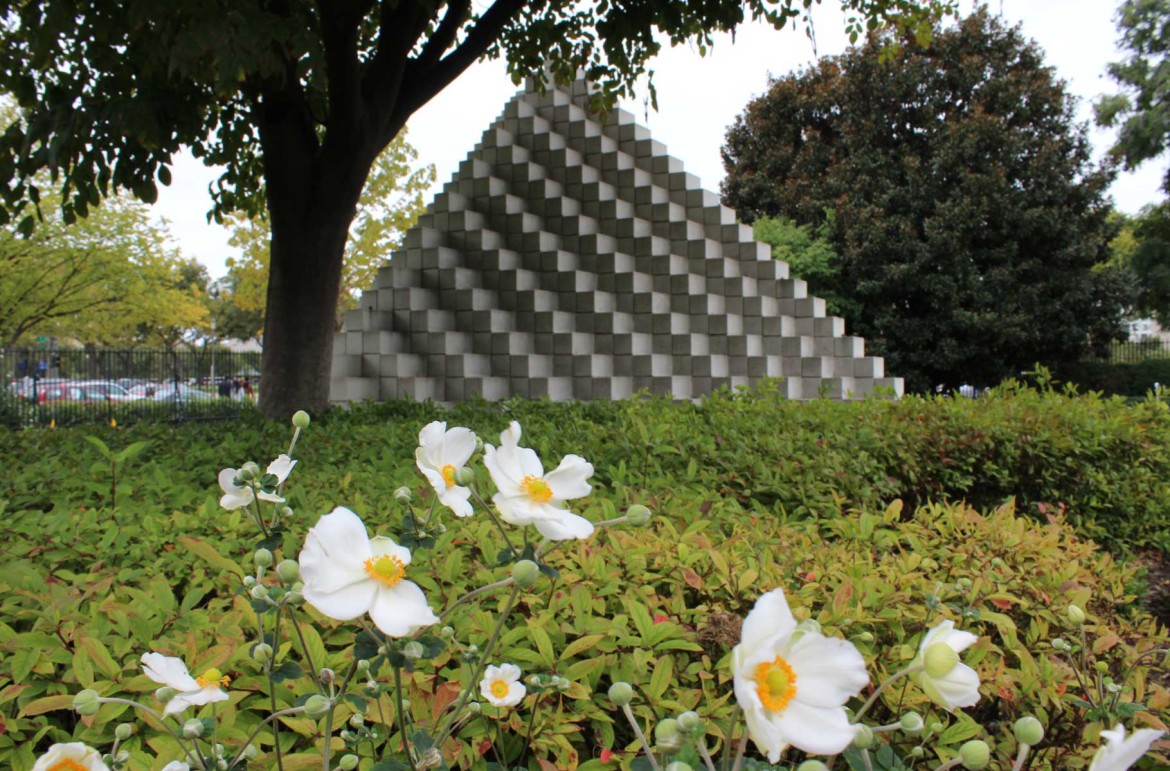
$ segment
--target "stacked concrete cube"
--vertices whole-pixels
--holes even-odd
[[[642,390],[692,399],[722,387],[744,386],[764,377],[779,378],[789,398],[859,398],[882,386],[902,393],[902,379],[885,377],[883,359],[865,355],[863,339],[844,335],[844,320],[826,315],[824,301],[813,296],[734,215],[625,111],[614,111],[603,122],[588,111],[589,84],[581,80],[566,88],[526,89],[516,95],[404,240],[335,341],[331,399],[339,401],[409,398],[453,402],[475,396],[495,399],[516,396],[562,400],[618,399]]]

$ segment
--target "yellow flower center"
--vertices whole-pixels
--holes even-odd
[[[531,499],[535,502],[541,504],[549,503],[553,496],[552,490],[544,480],[538,477],[529,476],[525,476],[520,485],[522,491]]]
[[[440,471],[442,477],[446,483],[447,487],[455,486],[456,483],[455,479],[456,469],[452,464],[447,464],[442,467]]]
[[[757,665],[754,679],[757,684],[757,693],[764,707],[770,711],[778,713],[782,712],[797,693],[796,682],[797,678],[791,667],[786,660],[778,656],[772,661]]]
[[[221,687],[227,687],[230,683],[230,677],[226,676],[219,670],[215,668],[210,668],[204,672],[201,676],[196,677],[197,684],[202,688],[211,685],[215,685]]]
[[[396,586],[405,576],[405,565],[397,557],[383,554],[366,560],[364,564],[365,571],[369,577],[388,587]]]
[[[503,680],[499,680],[492,681],[490,688],[492,695],[501,699],[506,697],[509,692],[509,685]]]
[[[87,771],[86,767],[79,763],[71,759],[66,759],[56,762],[48,767],[48,771]]]

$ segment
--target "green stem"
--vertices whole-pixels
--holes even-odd
[[[514,584],[514,578],[509,577],[487,585],[478,588],[461,597],[453,604],[440,614],[440,620],[445,619],[447,615],[460,605],[479,595]]]
[[[396,710],[403,747],[409,767],[412,771],[416,771],[416,767],[414,761],[406,726],[405,716],[404,699],[401,678],[401,671],[399,665],[394,665],[393,670],[397,701]]]
[[[659,764],[655,758],[651,747],[637,720],[628,704],[623,704],[621,708],[624,714],[631,726],[637,738],[642,746],[644,752],[652,767],[656,771],[660,771]]]
[[[295,616],[290,609],[289,617],[297,637],[300,643],[305,660],[319,689],[324,693],[324,684],[320,678],[320,671],[315,666],[311,658],[303,633]]]
[[[1129,679],[1137,665],[1141,660],[1147,657],[1163,654],[1170,653],[1170,649],[1164,648],[1157,648],[1145,652],[1135,657],[1127,669],[1119,682],[1123,685],[1129,681]],[[1119,701],[1121,696],[1120,690],[1114,697],[1111,704],[1111,710],[1115,710]]]
[[[514,555],[518,555],[520,552],[516,550],[508,536],[502,524],[492,509],[483,499],[476,489],[472,488],[472,493],[479,505],[483,507],[494,524],[499,531],[505,542]]]
[[[708,770],[709,771],[717,771],[708,749],[705,736],[700,736],[696,741],[696,745],[701,756]]]
[[[873,705],[884,690],[898,679],[921,669],[921,665],[911,665],[893,674],[880,684],[854,716],[851,721],[852,724],[857,724],[865,714]]]
[[[240,751],[234,756],[228,766],[233,768],[243,757],[244,752],[251,743],[264,727],[268,723],[278,719],[279,717],[302,713],[305,707],[294,707],[272,713],[262,721],[255,727],[242,746]]]
[[[945,771],[948,769],[956,768],[962,764],[961,756],[953,759],[936,767],[933,771]]]
[[[1018,752],[1012,767],[1012,771],[1021,771],[1023,768],[1030,750],[1030,745],[1022,743],[1019,746]]]
[[[329,708],[325,716],[324,745],[322,755],[322,771],[330,771],[330,764],[332,748],[331,744],[335,706],[330,699]]]
[[[745,754],[747,742],[749,737],[745,728],[745,732],[741,737],[736,750],[735,760],[732,766],[732,771],[740,771]]]

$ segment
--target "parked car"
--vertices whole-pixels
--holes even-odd
[[[106,404],[132,401],[134,398],[124,392],[117,392],[117,387],[110,383],[76,383],[67,382],[42,388],[38,388],[37,401],[43,404],[62,402],[92,404]]]
[[[217,398],[215,394],[200,390],[184,384],[177,384],[171,382],[142,386],[138,386],[131,390],[131,394],[138,394],[141,399],[159,402],[170,401],[211,401]]]

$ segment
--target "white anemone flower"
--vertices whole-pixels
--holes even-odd
[[[188,763],[179,761],[171,761],[164,766],[160,771],[190,771],[190,766]]]
[[[97,750],[79,742],[53,744],[45,754],[38,758],[33,766],[31,771],[109,771],[108,766],[101,760],[101,755]]]
[[[1105,741],[1092,760],[1089,771],[1125,771],[1146,754],[1152,744],[1163,735],[1162,731],[1151,729],[1139,729],[1127,738],[1124,726],[1119,723],[1111,730],[1103,730],[1100,735]]]
[[[226,468],[219,473],[218,480],[220,486],[224,493],[220,500],[220,507],[229,510],[234,510],[251,504],[255,498],[266,501],[277,503],[283,503],[285,499],[275,494],[263,492],[254,493],[252,488],[246,485],[238,485],[235,481],[240,469]],[[265,473],[274,475],[278,480],[277,487],[283,484],[298,461],[292,459],[286,454],[282,454],[269,464]]]
[[[153,652],[142,654],[141,661],[144,672],[152,681],[176,690],[176,695],[166,704],[164,715],[174,715],[191,706],[200,706],[229,699],[228,694],[221,689],[230,684],[230,679],[219,670],[214,668],[209,669],[197,677],[191,676],[185,663],[179,658],[166,656]]]
[[[322,516],[308,534],[299,558],[303,598],[327,617],[337,620],[350,620],[367,613],[382,632],[393,637],[408,636],[418,629],[437,623],[439,619],[430,608],[422,591],[417,585],[405,579],[405,571],[411,560],[410,550],[385,537],[369,538],[362,520],[347,508],[337,507],[332,513]]]
[[[526,688],[520,681],[521,671],[518,666],[508,663],[498,666],[487,666],[480,684],[480,692],[485,699],[496,707],[512,707],[520,703],[526,695]]]
[[[911,665],[916,670],[915,679],[930,699],[949,711],[975,705],[980,698],[978,674],[970,667],[960,662],[959,653],[977,641],[977,636],[968,632],[954,629],[953,621],[945,620],[927,632]]]
[[[832,755],[842,753],[855,738],[855,727],[850,724],[843,705],[870,682],[864,660],[853,644],[841,639],[825,637],[817,632],[798,630],[782,589],[778,588],[761,596],[744,621],[740,643],[732,650],[734,689],[738,704],[744,710],[748,734],[773,765],[778,763],[785,748],[790,745],[812,754]]]
[[[456,484],[456,474],[470,459],[476,448],[476,436],[470,429],[459,427],[448,429],[446,422],[436,421],[425,426],[419,433],[419,446],[416,450],[416,465],[433,487],[440,502],[451,509],[456,516],[469,517],[473,512],[469,499],[472,491],[467,487]]]
[[[566,455],[557,468],[546,474],[536,451],[518,446],[522,428],[514,420],[500,436],[501,445],[498,449],[490,444],[485,447],[484,462],[498,491],[492,498],[502,519],[514,525],[534,525],[541,534],[554,541],[586,538],[593,533],[594,527],[590,521],[567,510],[563,505],[565,501],[588,495],[591,490],[588,480],[595,468],[578,455]]]

